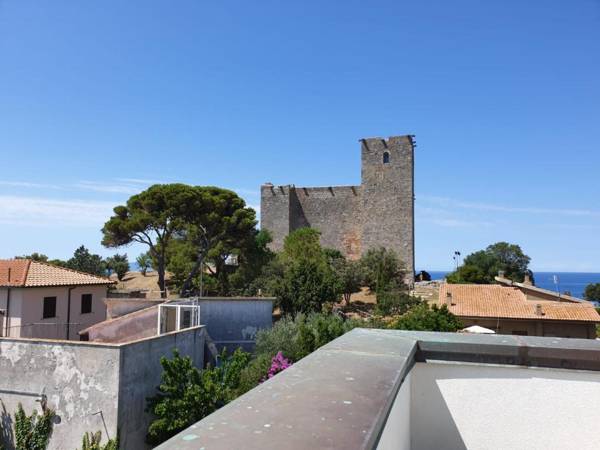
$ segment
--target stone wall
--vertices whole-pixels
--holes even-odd
[[[340,186],[336,187],[295,188],[296,208],[291,209],[291,230],[308,226],[321,231],[321,242],[323,246],[340,250],[351,259],[360,259],[361,251],[361,228],[362,217],[361,213],[362,199],[360,186]]]
[[[403,261],[409,274],[414,273],[414,146],[412,136],[399,136],[386,139],[374,138],[361,140],[362,168],[361,173],[362,177],[361,186],[341,186],[310,188],[300,188],[289,185],[283,186],[263,185],[261,189],[261,227],[270,231],[273,237],[272,249],[279,252],[283,247],[283,241],[290,231],[309,226],[319,230],[322,235],[322,245],[337,249],[354,260],[367,250],[381,246],[394,250]]]

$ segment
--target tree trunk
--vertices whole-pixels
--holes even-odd
[[[164,258],[160,256],[158,258],[158,265],[157,269],[158,275],[158,282],[159,288],[161,292],[161,298],[167,298],[167,295],[165,283],[165,269]]]
[[[193,279],[198,273],[201,269],[203,265],[204,253],[198,255],[197,261],[194,265],[190,273],[186,279],[181,289],[180,294],[183,298],[189,293]]]

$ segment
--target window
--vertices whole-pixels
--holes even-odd
[[[44,297],[43,306],[43,319],[56,317],[56,302],[57,298],[55,297]]]
[[[390,159],[390,157],[389,152],[384,152],[383,157],[383,163],[385,164],[389,163]]]
[[[528,332],[527,331],[513,330],[512,333],[512,335],[516,335],[527,336],[528,334]]]
[[[82,294],[81,299],[81,314],[87,314],[92,312],[92,294]]]

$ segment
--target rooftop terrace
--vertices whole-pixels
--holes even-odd
[[[299,449],[314,448],[343,449],[534,449],[598,449],[597,424],[600,420],[600,341],[498,335],[484,336],[458,334],[355,329],[318,350],[276,376],[161,445],[158,449]]]

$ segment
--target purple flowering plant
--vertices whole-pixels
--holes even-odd
[[[290,361],[284,357],[280,350],[272,359],[271,365],[268,372],[267,377],[262,381],[266,381],[266,379],[270,379],[278,373],[286,369],[292,365]]]

